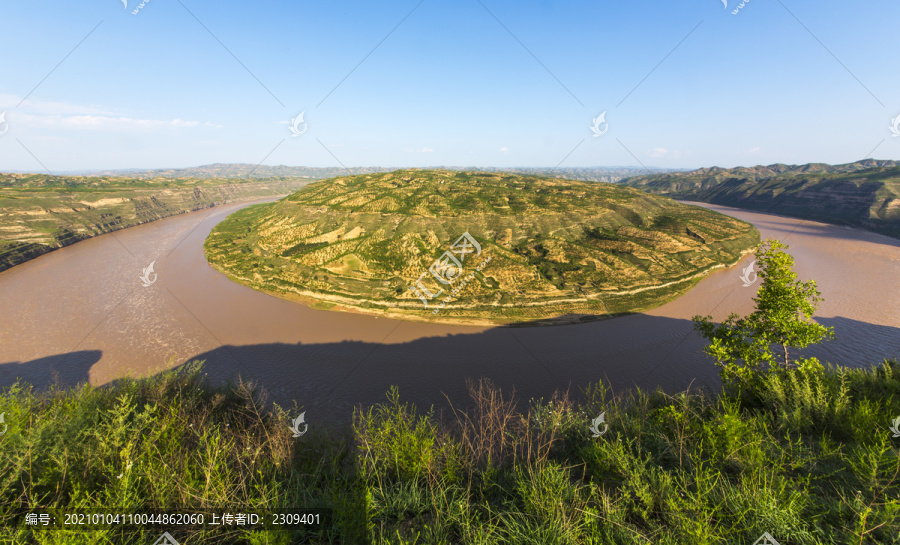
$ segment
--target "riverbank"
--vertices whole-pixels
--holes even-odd
[[[210,387],[196,365],[141,380],[122,380],[103,388],[63,389],[37,394],[22,385],[4,391],[0,403],[8,427],[0,438],[1,516],[0,540],[35,543],[151,543],[167,530],[177,540],[194,544],[280,543],[417,543],[541,544],[621,543],[625,544],[752,543],[766,533],[784,544],[890,543],[900,527],[900,439],[891,438],[890,422],[900,414],[900,364],[888,361],[863,370],[834,369],[818,374],[793,370],[766,380],[740,401],[695,389],[670,395],[637,391],[613,395],[601,383],[585,384],[582,393],[527,400],[517,399],[485,381],[468,383],[469,404],[436,412],[406,403],[403,391],[390,390],[386,401],[356,410],[351,428],[329,434],[307,414],[306,424],[292,424],[303,407],[267,410],[265,392],[243,384]],[[25,525],[26,513],[91,511],[114,505],[129,513],[266,512],[289,505],[318,510],[322,517],[292,530],[190,525],[133,525],[81,526],[79,530]]]
[[[732,269],[755,249],[744,249],[732,263],[720,263],[680,279],[657,285],[645,286],[631,290],[607,291],[591,295],[590,299],[599,301],[604,309],[610,307],[603,301],[646,292],[669,288],[667,293],[655,297],[641,305],[636,306],[628,311],[599,314],[585,313],[570,313],[525,321],[502,320],[482,318],[467,318],[454,315],[437,317],[440,310],[440,305],[434,310],[418,308],[413,304],[403,305],[391,302],[366,299],[356,299],[323,293],[295,289],[287,290],[274,290],[249,278],[236,275],[233,270],[222,266],[217,262],[211,262],[210,266],[233,282],[247,286],[257,291],[319,310],[352,313],[396,320],[460,326],[491,327],[497,326],[532,327],[568,325],[605,320],[649,310],[674,300],[686,293],[710,273],[722,269]],[[555,306],[567,303],[582,303],[589,298],[574,300],[561,299],[543,302],[529,302],[524,306]]]
[[[101,234],[113,232],[164,218],[234,202],[240,202],[288,194],[310,183],[309,179],[274,179],[250,181],[218,179],[177,179],[161,178],[141,180],[119,177],[92,177],[0,174],[0,272],[52,251]]]

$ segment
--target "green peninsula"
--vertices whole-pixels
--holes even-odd
[[[212,265],[235,281],[277,296],[335,310],[349,310],[414,320],[477,324],[583,321],[651,308],[677,297],[714,269],[731,265],[757,245],[760,235],[752,225],[718,213],[620,185],[494,172],[466,172],[414,169],[331,178],[312,183],[286,198],[237,211],[214,229],[205,243],[206,257]]]

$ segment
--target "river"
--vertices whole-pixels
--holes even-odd
[[[704,341],[692,331],[691,316],[710,314],[719,321],[731,312],[749,313],[757,284],[745,288],[739,275],[754,257],[748,256],[734,267],[715,271],[680,298],[646,313],[578,325],[521,328],[471,327],[408,322],[350,313],[323,311],[275,298],[229,281],[205,262],[202,244],[212,227],[247,202],[177,216],[79,242],[0,273],[0,386],[5,387],[20,378],[39,387],[85,382],[101,385],[126,376],[141,376],[203,358],[208,376],[218,380],[241,376],[258,381],[284,408],[296,403],[307,410],[307,423],[347,418],[353,405],[380,401],[391,384],[399,386],[402,399],[425,405],[464,401],[466,377],[487,377],[522,398],[549,396],[554,389],[579,388],[591,381],[604,380],[617,391],[636,386],[672,391],[718,385],[716,366],[701,351]],[[874,233],[706,204],[702,205],[755,224],[764,238],[778,238],[789,245],[801,279],[815,278],[824,299],[816,316],[819,322],[836,328],[836,340],[802,351],[825,362],[859,367],[900,355],[900,241]],[[145,288],[138,276],[153,261],[157,280]]]

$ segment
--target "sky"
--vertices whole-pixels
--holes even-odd
[[[778,163],[845,163],[867,158],[900,160],[900,125],[900,73],[896,62],[900,1],[794,0],[692,0],[688,2],[637,2],[626,0],[393,0],[382,2],[302,0],[249,2],[194,0],[97,0],[89,2],[0,2],[0,171],[52,172],[140,168],[178,168],[214,163],[241,163],[322,167],[337,166],[425,167],[432,166],[551,167],[642,166],[660,168],[728,167]]]

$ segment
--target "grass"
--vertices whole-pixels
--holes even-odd
[[[470,401],[464,409],[444,402],[442,412],[406,404],[394,388],[383,403],[355,411],[352,430],[326,432],[312,428],[300,438],[291,438],[288,413],[267,402],[263,391],[246,382],[209,386],[198,363],[145,379],[124,380],[102,388],[84,387],[36,392],[20,383],[4,391],[0,401],[9,429],[0,439],[0,520],[13,521],[19,513],[42,508],[86,509],[90,507],[264,509],[293,506],[330,508],[328,522],[302,531],[178,530],[181,543],[572,544],[752,544],[766,531],[783,545],[896,543],[900,534],[900,438],[893,438],[887,426],[900,412],[900,363],[887,361],[870,369],[786,370],[771,374],[739,399],[704,391],[611,394],[602,384],[590,384],[577,394],[558,393],[548,400],[519,400],[484,381],[469,382]],[[0,527],[0,541],[15,543],[152,543],[161,532],[132,527],[103,531],[32,530],[15,521]],[[604,410],[609,428],[600,438],[591,437],[587,424]]]

